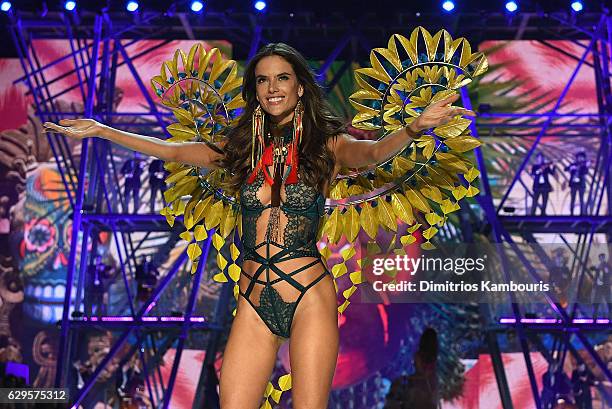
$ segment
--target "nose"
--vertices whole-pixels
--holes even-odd
[[[269,81],[269,88],[268,92],[271,93],[273,93],[277,91],[278,90],[277,83],[276,79],[271,79],[273,80]]]

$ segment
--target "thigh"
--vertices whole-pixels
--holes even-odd
[[[290,347],[290,360],[292,376],[293,409],[326,409],[337,359],[339,336],[337,314],[337,300],[331,276],[327,276],[306,292],[298,305],[295,315],[291,332]]]
[[[268,382],[276,360],[277,353],[281,343],[280,339],[272,334],[253,309],[244,299],[240,296],[237,314],[231,328],[229,338],[224,352],[220,382],[220,399],[221,409],[255,409],[259,408]]]

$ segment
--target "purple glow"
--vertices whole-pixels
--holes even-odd
[[[125,322],[129,322],[133,321],[133,317],[115,316],[107,316],[100,319],[103,321]]]
[[[184,321],[184,318],[182,317],[160,317],[161,321],[166,322],[171,321],[180,322]]]
[[[154,301],[148,305],[144,312],[144,316],[145,315],[156,305],[156,302]]]
[[[553,324],[561,321],[554,318],[521,318],[520,322],[523,323],[548,324]]]
[[[129,316],[105,316],[99,317],[93,316],[91,317],[82,317],[81,320],[84,321],[90,320],[91,321],[116,322],[133,322],[138,320],[133,317]],[[140,317],[140,321],[145,322],[185,322],[185,317],[164,316],[160,317],[150,316]],[[203,316],[195,316],[189,318],[189,322],[207,322],[207,318]]]
[[[561,324],[563,321],[560,319],[549,317],[545,318],[521,318],[520,321],[521,323],[532,324],[554,324],[558,323]],[[605,318],[594,319],[588,318],[576,318],[572,320],[572,324],[609,324],[612,320]],[[499,324],[516,324],[517,322],[516,318],[507,317],[503,317],[499,319]]]

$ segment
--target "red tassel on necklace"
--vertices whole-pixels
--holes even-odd
[[[250,184],[253,183],[260,170],[261,170],[267,183],[271,186],[274,184],[274,180],[272,176],[269,172],[268,167],[273,165],[273,145],[269,144],[265,149],[259,161],[246,182]],[[286,161],[286,165],[290,167],[289,173],[283,182],[286,184],[293,184],[298,182],[298,159],[299,155],[296,141],[294,140],[289,146],[289,154]]]
[[[291,144],[288,147],[288,154],[284,162],[288,167],[288,174],[282,178],[286,184],[294,184],[298,182],[298,169],[299,147],[301,142],[303,130],[303,116],[304,108],[301,100],[298,100],[293,119],[293,136]],[[271,143],[264,150],[257,164],[254,168],[251,174],[247,180],[247,183],[252,184],[260,170],[263,172],[265,180],[270,186],[274,185],[274,178],[269,174],[268,166],[275,166],[273,151],[274,147]],[[263,123],[263,117],[261,115],[255,118],[255,124],[261,128]],[[262,135],[258,135],[261,147],[263,144]],[[255,126],[253,132],[257,131]],[[255,143],[255,137],[252,142]],[[260,119],[262,122],[258,122]]]

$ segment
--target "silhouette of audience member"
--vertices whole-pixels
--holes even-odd
[[[133,198],[134,202],[133,213],[137,213],[140,205],[140,191],[141,183],[140,179],[143,169],[144,163],[137,152],[133,158],[128,160],[122,165],[121,172],[125,178],[124,185],[125,207],[126,205],[125,211],[128,212],[130,200]]]
[[[151,190],[150,203],[150,209],[151,213],[155,213],[155,202],[157,198],[157,193],[160,192],[163,201],[163,194],[166,190],[165,178],[167,177],[168,172],[164,168],[164,162],[159,159],[154,159],[150,164],[148,169],[150,190]]]
[[[567,295],[571,279],[571,274],[570,270],[567,266],[567,260],[563,248],[558,248],[554,250],[553,260],[553,264],[550,270],[551,283],[556,294],[562,303],[567,300]]]
[[[85,300],[85,312],[87,316],[92,316],[94,313],[99,316],[106,314],[106,303],[104,303],[104,295],[107,289],[107,281],[112,276],[111,272],[112,268],[102,262],[102,255],[97,255],[93,263],[89,265],[87,270],[88,274],[87,289]]]
[[[611,277],[612,269],[604,253],[598,255],[599,263],[596,267],[593,283],[593,306],[594,310],[593,314],[596,318],[600,306],[605,304],[608,309],[608,315],[612,314],[611,283]]]
[[[559,400],[570,401],[569,397],[571,396],[571,384],[569,379],[556,362],[549,363],[548,371],[543,374],[542,379],[543,388],[541,394],[542,409],[554,409],[556,406]]]
[[[585,214],[584,194],[586,189],[586,177],[588,173],[588,168],[589,162],[586,161],[586,156],[585,152],[578,152],[576,155],[575,161],[566,167],[565,166],[565,171],[569,173],[570,201],[570,214],[574,216],[574,210],[576,195],[578,195],[580,208],[579,214],[581,215]]]
[[[536,157],[536,164],[532,166],[531,174],[533,178],[533,203],[531,211],[531,215],[535,215],[536,208],[540,207],[541,211],[541,215],[546,215],[546,210],[549,194],[553,190],[549,180],[549,175],[555,174],[555,167],[551,162],[547,162],[543,154],[539,152]],[[542,204],[538,205],[540,197],[542,198]]]
[[[573,370],[571,379],[573,392],[577,409],[592,409],[592,403],[591,386],[595,384],[594,376],[588,371],[584,362],[582,362]]]
[[[424,409],[437,409],[439,404],[437,375],[436,366],[439,345],[436,330],[427,327],[420,338],[419,347],[414,357],[415,373],[409,376],[401,376],[392,383],[387,399],[385,409],[411,409],[415,408]]]

